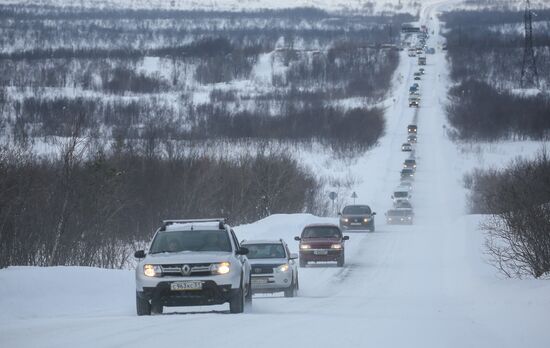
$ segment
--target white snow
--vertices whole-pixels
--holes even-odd
[[[240,315],[225,314],[228,306],[176,308],[166,315],[139,317],[135,316],[133,271],[70,267],[39,268],[27,267],[11,267],[0,272],[0,346],[5,347],[110,347],[150,346],[225,347],[438,347],[516,347],[543,348],[550,342],[550,282],[543,280],[514,280],[503,278],[487,262],[483,250],[483,235],[478,227],[484,216],[469,216],[465,209],[465,191],[461,182],[463,174],[475,167],[502,166],[517,155],[532,156],[543,144],[535,142],[513,142],[482,144],[454,144],[446,137],[444,106],[449,79],[444,53],[440,50],[429,56],[426,74],[420,84],[423,98],[418,114],[407,106],[407,94],[413,72],[417,69],[416,60],[402,52],[401,63],[395,78],[394,102],[386,109],[387,131],[377,147],[355,160],[347,162],[330,162],[330,155],[316,154],[315,148],[296,154],[303,164],[313,169],[320,177],[351,178],[360,203],[369,204],[378,213],[375,233],[349,233],[350,239],[346,246],[346,264],[344,268],[314,266],[300,269],[300,297],[256,296],[251,311]],[[399,171],[406,155],[399,150],[407,134],[406,125],[414,122],[418,123],[418,142],[416,146],[417,172],[412,202],[417,213],[414,226],[386,226],[383,214],[391,205],[390,193],[399,182]],[[239,239],[263,239],[284,238],[294,252],[298,245],[293,239],[307,223],[337,221],[336,217],[321,218],[306,214],[272,215],[255,223],[235,228]],[[429,44],[437,47],[439,28],[437,18],[426,20],[446,5],[445,1],[425,1],[421,19],[436,31]]]

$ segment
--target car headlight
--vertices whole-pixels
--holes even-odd
[[[332,244],[331,247],[333,249],[342,249],[342,245],[340,244]]]
[[[216,264],[212,264],[210,267],[212,273],[217,274],[226,274],[230,272],[230,263],[228,262],[221,262],[223,263]]]
[[[348,218],[341,218],[341,221],[347,223],[349,221]]]
[[[305,244],[301,244],[303,245],[300,245],[300,249],[309,249],[311,248],[310,245]]]
[[[364,218],[363,222],[364,221],[366,223],[370,222],[369,221],[369,218]]]
[[[160,266],[161,265],[155,265],[147,264],[145,265],[144,266],[144,275],[145,275],[149,277],[161,277],[162,275],[162,270]]]
[[[279,266],[276,269],[277,272],[287,272],[289,269],[289,265],[287,264],[283,264]]]

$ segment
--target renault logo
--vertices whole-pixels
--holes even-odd
[[[191,272],[191,268],[190,266],[186,264],[187,265],[182,266],[181,271],[182,275],[185,276],[189,276]]]

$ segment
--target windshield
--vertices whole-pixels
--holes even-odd
[[[249,253],[247,255],[247,259],[253,259],[276,258],[286,258],[285,250],[282,244],[246,244],[245,247],[249,249]]]
[[[342,235],[340,231],[337,227],[327,226],[317,226],[313,227],[309,227],[305,228],[302,234],[302,238],[341,238]]]
[[[407,216],[412,215],[412,211],[404,209],[405,210],[392,210],[388,211],[387,215],[390,216]]]
[[[400,191],[396,191],[398,192],[394,192],[394,197],[399,198],[403,198],[408,196],[408,192]]]
[[[353,206],[347,206],[344,208],[342,213],[346,215],[363,215],[370,214],[371,212],[370,207],[365,205],[357,205]]]
[[[415,164],[415,160],[405,160],[405,163],[408,164]]]
[[[232,250],[228,234],[225,230],[207,230],[205,231],[197,230],[191,231],[176,231],[158,232],[152,243],[150,253],[174,252],[187,251],[220,251],[229,252]]]

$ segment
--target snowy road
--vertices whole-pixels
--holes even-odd
[[[395,92],[396,103],[387,111],[387,131],[379,145],[351,167],[352,172],[363,179],[356,193],[378,213],[376,233],[352,233],[348,246],[346,267],[312,267],[300,270],[300,296],[294,299],[277,296],[257,296],[250,312],[240,315],[228,315],[226,306],[199,308],[206,313],[185,312],[147,317],[135,317],[133,273],[128,271],[64,268],[43,269],[29,268],[12,268],[0,272],[0,347],[128,347],[132,346],[241,347],[278,347],[285,346],[320,347],[546,347],[550,339],[547,323],[550,318],[550,287],[545,282],[504,280],[496,278],[493,270],[483,263],[480,237],[475,227],[476,217],[467,217],[464,207],[464,192],[460,181],[464,171],[458,164],[456,147],[445,137],[443,104],[448,84],[446,60],[442,52],[429,56],[425,75],[421,81],[422,103],[417,115],[407,104],[408,90],[417,61],[403,52],[397,74],[404,77]],[[390,192],[398,183],[402,161],[408,156],[400,151],[400,146],[407,138],[407,125],[416,118],[418,125],[417,163],[418,167],[413,198],[417,219],[414,226],[385,226],[383,213],[391,206]],[[283,237],[296,249],[292,238],[306,222],[326,220],[306,215],[274,216],[254,224],[238,228],[239,238]],[[422,20],[436,33],[430,37],[428,45],[437,48],[439,24],[435,15],[439,4],[434,2],[423,9]]]

